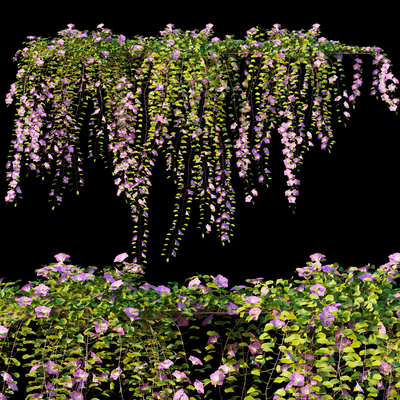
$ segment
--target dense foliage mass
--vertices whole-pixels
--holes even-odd
[[[353,398],[348,391],[368,391],[372,396],[385,389],[385,398],[392,399],[400,382],[399,343],[393,335],[399,336],[400,307],[396,300],[400,294],[393,291],[391,283],[398,274],[396,270],[400,261],[400,252],[389,256],[390,261],[371,274],[366,272],[370,267],[350,268],[343,273],[337,264],[321,266],[324,255],[316,253],[307,267],[297,270],[306,281],[282,281],[261,283],[263,278],[248,281],[255,285],[253,289],[243,286],[232,288],[230,293],[223,289],[228,287],[228,280],[219,274],[203,287],[199,278],[210,280],[209,276],[192,277],[187,288],[159,286],[155,288],[147,283],[137,287],[134,281],[142,269],[126,262],[122,272],[115,268],[115,274],[107,270],[103,278],[94,276],[94,267],[85,272],[62,262],[70,256],[63,254],[56,255],[58,263],[39,270],[38,274],[47,277],[47,285],[31,283],[23,286],[20,291],[35,291],[35,295],[16,298],[14,288],[8,283],[2,292],[0,301],[6,313],[0,320],[9,322],[8,328],[0,324],[0,337],[12,339],[0,343],[5,348],[22,345],[17,338],[19,331],[8,332],[17,321],[25,321],[20,333],[24,336],[33,332],[28,326],[31,319],[40,320],[42,328],[36,335],[46,338],[22,342],[35,344],[35,354],[25,354],[22,358],[42,357],[24,365],[32,367],[27,375],[36,379],[30,382],[30,389],[40,389],[63,400],[69,395],[75,400],[83,400],[81,391],[92,369],[92,387],[106,394],[113,392],[114,384],[110,379],[121,381],[136,393],[151,393],[158,397],[164,395],[187,400],[190,389],[204,395],[204,387],[211,383],[214,387],[225,385],[224,392],[233,392],[236,385],[233,377],[250,368],[254,381],[247,393],[253,393],[247,399],[256,399],[261,393],[258,384],[267,360],[273,360],[263,354],[274,351],[278,337],[271,337],[272,330],[283,331],[283,337],[278,353],[283,355],[275,369],[281,374],[274,382],[286,382],[285,386],[275,392],[278,397],[296,393],[299,385],[302,395],[314,395],[323,400],[331,399],[331,390]],[[203,372],[212,365],[202,363],[212,359],[211,353],[202,359],[173,351],[183,342],[175,339],[181,334],[179,327],[210,313],[201,325],[210,324],[215,314],[222,314],[246,316],[246,322],[259,320],[260,314],[264,315],[258,326],[251,324],[247,333],[239,326],[244,320],[237,320],[234,328],[226,327],[229,332],[222,365],[201,383],[198,379],[192,384],[188,376],[190,366],[203,366],[192,370]],[[208,354],[221,338],[218,332],[209,330]],[[2,371],[8,386],[7,392],[13,394],[17,386],[11,375]],[[102,358],[118,358],[118,368],[111,371],[103,363]],[[117,353],[105,351],[113,343],[121,346]],[[248,347],[252,356],[244,360],[241,350]],[[2,356],[4,360],[19,367],[20,361]],[[109,390],[102,390],[98,385],[111,381]],[[120,262],[129,255],[123,253],[114,260]],[[217,320],[214,325],[226,325],[227,320]],[[243,337],[249,337],[251,344],[243,343]],[[148,362],[142,363],[139,358],[146,355]],[[377,349],[365,349],[370,344],[376,345]],[[155,320],[162,323],[153,329]],[[178,364],[179,358],[184,358],[184,364]],[[354,370],[363,366],[363,373]],[[177,311],[179,318],[171,317]],[[65,361],[57,359],[62,354]],[[179,332],[171,330],[175,325]],[[159,393],[153,391],[161,386]],[[56,379],[49,378],[56,373]],[[157,343],[161,351],[156,350]]]
[[[230,160],[234,150],[240,175],[246,182],[245,199],[249,203],[257,194],[249,167],[252,158],[258,162],[259,182],[263,182],[270,172],[263,163],[262,152],[267,165],[270,133],[275,127],[283,139],[288,189],[285,193],[290,204],[294,205],[298,194],[296,174],[302,161],[302,153],[312,145],[312,135],[307,129],[310,115],[323,151],[333,135],[330,125],[330,103],[333,97],[346,119],[350,117],[348,100],[354,106],[362,81],[361,58],[355,58],[353,93],[349,96],[339,81],[344,77],[341,62],[343,54],[370,54],[374,56],[373,64],[380,68],[372,72],[380,77],[373,81],[372,95],[381,92],[381,99],[387,103],[391,111],[396,111],[399,100],[388,97],[398,82],[389,71],[390,61],[380,48],[346,46],[318,37],[318,23],[306,33],[295,32],[291,35],[276,24],[272,30],[263,33],[261,28],[250,28],[244,41],[208,39],[212,32],[212,24],[198,34],[173,30],[170,24],[161,34],[163,39],[140,37],[136,40],[127,40],[122,34],[115,38],[108,29],[88,35],[72,28],[71,23],[68,30],[58,32],[64,39],[36,39],[23,49],[16,82],[7,96],[6,103],[11,105],[13,95],[17,95],[18,117],[16,124],[16,140],[11,141],[16,152],[6,165],[10,188],[5,202],[15,202],[22,192],[18,185],[22,151],[29,157],[29,168],[40,174],[39,164],[50,172],[50,163],[57,152],[57,166],[64,169],[57,171],[50,194],[59,205],[62,200],[61,188],[74,180],[68,169],[75,165],[76,191],[79,195],[78,183],[83,186],[81,154],[77,145],[83,111],[91,98],[95,107],[90,125],[94,124],[95,152],[97,140],[113,152],[114,182],[130,204],[134,223],[133,250],[134,262],[146,263],[147,211],[146,199],[155,158],[161,149],[165,154],[169,172],[173,166],[175,185],[178,177],[178,189],[174,223],[169,234],[168,262],[170,254],[175,255],[190,215],[185,208],[193,199],[200,199],[201,221],[207,214],[202,236],[216,223],[222,243],[227,242],[234,223],[235,202],[234,191],[230,182]],[[245,71],[240,76],[238,63],[243,59],[245,63]],[[249,135],[255,132],[253,148],[249,149]],[[168,126],[178,129],[168,136]],[[231,111],[227,116],[224,110],[228,104]],[[43,136],[43,127],[50,131]],[[231,144],[232,134],[237,139]],[[394,81],[388,87],[386,80]],[[52,106],[46,113],[45,106]]]

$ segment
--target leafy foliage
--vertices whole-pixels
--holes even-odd
[[[352,399],[351,390],[376,394],[385,387],[387,399],[394,398],[394,388],[400,387],[399,349],[393,333],[398,337],[400,309],[395,300],[400,294],[393,291],[390,277],[397,277],[396,269],[400,260],[400,252],[390,256],[391,262],[378,268],[373,274],[364,272],[370,267],[350,268],[341,274],[338,264],[321,266],[320,260],[326,261],[321,254],[314,254],[308,267],[297,270],[299,275],[305,277],[305,281],[282,281],[261,283],[262,278],[247,281],[254,284],[254,289],[244,286],[232,288],[230,293],[222,288],[229,286],[227,279],[219,275],[214,278],[206,275],[190,278],[189,287],[153,287],[147,283],[138,287],[134,281],[143,269],[126,262],[122,272],[115,268],[115,274],[107,270],[102,278],[93,276],[94,266],[86,272],[63,263],[66,255],[60,254],[56,257],[60,262],[39,270],[38,274],[47,277],[47,285],[30,283],[20,291],[36,290],[34,296],[17,298],[18,307],[13,300],[14,289],[8,283],[1,292],[0,303],[7,314],[0,319],[9,323],[9,328],[0,325],[0,337],[13,339],[8,343],[0,342],[3,348],[33,344],[35,348],[35,356],[24,349],[23,359],[34,358],[24,366],[32,367],[27,376],[34,377],[29,390],[42,389],[45,382],[47,390],[57,394],[57,399],[64,399],[67,394],[77,396],[90,374],[85,370],[92,370],[93,380],[89,387],[99,390],[102,383],[123,378],[130,391],[146,393],[163,386],[158,395],[173,395],[186,400],[189,389],[204,395],[204,387],[211,383],[214,387],[226,384],[225,392],[234,392],[236,377],[242,369],[250,369],[254,382],[248,392],[253,399],[262,393],[258,386],[265,363],[273,358],[264,354],[276,350],[277,337],[271,337],[271,331],[283,331],[283,337],[279,348],[280,364],[275,367],[280,376],[274,382],[287,382],[285,386],[274,393],[280,397],[297,392],[296,386],[300,386],[302,395],[314,395],[324,400],[332,398],[328,390],[341,393]],[[201,318],[205,314],[210,314],[201,324],[210,324],[215,314],[236,315],[235,327],[229,328],[227,319],[214,321],[215,326],[225,326],[229,334],[224,347],[223,365],[207,379],[183,386],[189,378],[183,371],[199,364],[204,368],[193,370],[203,372],[212,366],[206,362],[212,359],[214,344],[221,339],[219,331],[209,330],[208,355],[202,359],[173,351],[183,342],[177,339],[181,333],[179,327]],[[32,318],[40,322],[41,327],[35,340],[21,342],[18,336],[33,333],[28,326]],[[118,365],[124,365],[110,372],[102,360],[118,357]],[[246,322],[257,320],[263,315],[259,325],[251,324],[247,333],[240,327],[246,314]],[[11,395],[17,387],[12,377],[4,371]],[[19,321],[24,321],[22,329],[9,333],[10,327]],[[242,358],[241,348],[251,350],[250,360]],[[8,358],[1,354],[5,363],[22,364],[15,358]],[[115,353],[107,351],[112,343],[121,348]],[[142,363],[137,357],[147,356],[148,362]],[[128,255],[124,253],[115,259],[120,262]],[[198,278],[204,278],[208,283],[204,287]],[[250,344],[243,342],[243,337],[250,337]],[[356,367],[363,367],[363,374],[355,371]],[[365,349],[370,344],[376,345],[377,349]],[[72,386],[77,383],[79,387],[71,393]],[[55,280],[57,273],[62,273],[60,280]],[[89,363],[82,367],[82,357]],[[50,374],[57,374],[58,379],[51,379]],[[62,354],[65,361],[54,358]],[[184,364],[178,364],[179,358],[184,358]],[[170,329],[174,324],[179,332]],[[162,350],[156,350],[156,341]]]

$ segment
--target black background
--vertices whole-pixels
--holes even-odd
[[[176,257],[170,256],[168,264],[161,255],[167,234],[172,225],[176,188],[171,179],[167,180],[166,163],[161,151],[154,168],[147,203],[149,209],[147,251],[144,280],[155,286],[176,282],[182,287],[186,278],[199,274],[222,275],[228,279],[228,288],[238,285],[249,285],[245,279],[263,278],[267,280],[298,278],[296,268],[305,267],[310,255],[319,252],[327,257],[326,265],[337,262],[344,268],[365,266],[369,263],[377,268],[389,261],[388,256],[400,251],[398,236],[399,207],[399,116],[382,100],[370,95],[372,84],[373,56],[361,55],[363,62],[361,94],[348,110],[351,115],[345,127],[337,121],[337,113],[333,110],[332,125],[335,143],[330,154],[320,148],[321,144],[312,131],[314,147],[304,154],[300,172],[296,177],[300,182],[296,213],[292,211],[284,192],[288,190],[284,169],[281,138],[277,131],[272,131],[268,169],[272,172],[268,188],[256,182],[258,197],[254,198],[255,205],[245,202],[244,182],[238,175],[235,155],[232,159],[232,184],[235,191],[235,224],[229,244],[222,245],[214,224],[211,234],[201,238],[201,230],[197,229],[200,213],[197,201],[192,203],[190,222],[181,241]],[[376,10],[367,14],[360,14],[357,9],[336,7],[327,13],[304,11],[302,5],[260,11],[261,4],[248,5],[242,10],[233,9],[230,4],[214,12],[214,2],[204,2],[183,12],[177,5],[148,2],[146,6],[131,2],[106,11],[96,6],[86,12],[77,7],[66,7],[63,12],[52,12],[45,4],[39,8],[32,4],[25,5],[17,11],[27,17],[22,25],[4,15],[0,30],[6,39],[2,43],[2,64],[4,73],[0,84],[4,100],[16,78],[18,67],[12,59],[28,36],[55,38],[70,23],[76,24],[73,29],[93,31],[102,23],[115,34],[123,34],[128,39],[136,35],[157,36],[171,22],[175,29],[199,31],[212,22],[215,36],[224,41],[226,35],[235,35],[234,39],[243,40],[247,30],[257,26],[271,28],[276,22],[289,31],[310,30],[315,23],[320,24],[321,37],[348,45],[381,47],[392,63],[391,71],[396,78],[400,78],[400,64],[398,50],[398,26],[393,12],[382,15]],[[122,194],[118,198],[110,167],[106,169],[102,158],[88,159],[88,124],[93,108],[90,104],[80,138],[82,142],[84,188],[79,188],[79,197],[70,186],[63,190],[63,202],[53,210],[48,195],[51,189],[55,171],[43,181],[32,172],[26,177],[28,169],[23,158],[20,185],[23,198],[17,205],[5,203],[1,210],[1,224],[3,228],[1,272],[4,282],[14,282],[19,278],[21,286],[36,278],[36,270],[56,261],[54,255],[62,252],[70,255],[71,264],[81,267],[96,266],[100,269],[117,265],[112,260],[124,251],[130,256],[124,261],[133,262],[132,248],[133,224],[130,209]],[[2,188],[3,197],[7,195],[6,164],[13,133],[16,109],[14,104],[0,107],[2,126],[1,142]],[[353,83],[353,59],[345,54],[344,63],[348,95]],[[19,392],[6,398],[25,398],[24,377],[18,380]],[[212,372],[219,366],[220,358],[215,356]],[[212,325],[201,329],[203,339]],[[218,386],[211,398],[220,398]],[[193,344],[185,344],[189,357]],[[194,377],[201,379],[208,377],[210,373]],[[253,174],[258,170],[252,162]],[[133,393],[125,391],[124,398]]]

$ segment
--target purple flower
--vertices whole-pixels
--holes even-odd
[[[51,310],[51,308],[44,306],[38,306],[40,307],[36,307],[35,310],[37,314],[37,318],[42,318],[42,317],[46,318],[48,317]]]

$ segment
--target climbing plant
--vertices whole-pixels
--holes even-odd
[[[354,58],[354,90],[349,96],[343,83],[338,85],[345,75],[341,64],[343,55],[369,54],[374,56],[373,64],[377,66],[372,93],[378,98],[377,88],[392,112],[396,111],[399,100],[391,95],[398,81],[389,71],[390,61],[380,48],[345,46],[319,37],[318,23],[306,33],[283,30],[277,23],[271,31],[256,27],[249,30],[243,42],[227,35],[225,42],[212,37],[212,23],[199,33],[172,29],[172,23],[161,33],[162,39],[137,37],[128,41],[123,35],[115,36],[100,24],[96,33],[82,33],[69,24],[69,29],[59,32],[63,39],[45,39],[29,37],[30,43],[16,54],[21,53],[16,83],[12,84],[6,102],[9,106],[17,96],[16,140],[11,141],[14,151],[6,165],[10,189],[5,199],[16,205],[22,191],[18,185],[23,152],[26,156],[26,165],[44,178],[44,167],[50,175],[50,163],[55,155],[58,168],[50,195],[55,205],[62,203],[62,187],[75,181],[76,194],[83,185],[81,152],[78,145],[83,116],[89,100],[93,101],[95,109],[91,117],[92,148],[88,157],[96,159],[96,144],[100,143],[100,155],[105,159],[101,146],[106,144],[118,197],[123,191],[132,211],[134,225],[133,250],[134,262],[145,264],[148,208],[146,202],[152,168],[160,150],[164,153],[168,169],[178,187],[173,221],[162,255],[175,256],[190,215],[190,204],[193,199],[200,200],[200,219],[203,223],[202,236],[216,224],[223,246],[230,238],[229,233],[234,221],[235,199],[231,181],[231,158],[235,152],[240,177],[246,182],[245,201],[249,202],[258,195],[249,165],[253,161],[257,162],[260,183],[270,179],[267,164],[271,132],[276,129],[282,137],[285,169],[289,189],[285,193],[294,213],[299,181],[296,177],[303,160],[302,153],[311,146],[313,127],[321,143],[321,151],[335,144],[330,126],[332,97],[336,103],[336,111],[350,119],[349,106],[360,95],[362,59]],[[239,65],[243,60],[245,64],[243,75],[239,74]],[[311,113],[311,128],[307,129]],[[174,131],[168,135],[168,126]],[[74,165],[75,176],[70,172]]]

